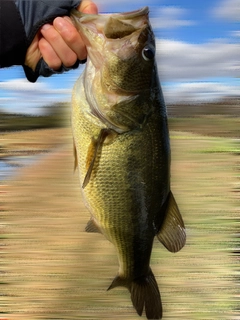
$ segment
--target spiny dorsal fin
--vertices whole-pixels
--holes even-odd
[[[88,222],[85,228],[85,231],[91,233],[101,233],[101,232],[98,226],[93,218],[91,218]]]
[[[176,252],[180,250],[185,244],[186,240],[186,235],[184,223],[179,210],[177,204],[171,191],[170,190],[166,206],[165,217],[162,224],[157,236],[160,242],[171,252]]]
[[[77,152],[75,142],[73,138],[73,147],[74,161],[74,173],[78,165]]]
[[[86,187],[90,180],[91,175],[94,165],[96,159],[99,152],[101,152],[101,149],[104,142],[106,138],[110,133],[111,131],[108,129],[101,129],[101,130],[97,139],[96,142],[91,141],[91,148],[95,149],[94,150],[93,155],[86,173],[82,186],[83,190]]]

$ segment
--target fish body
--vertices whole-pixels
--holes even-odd
[[[85,230],[89,232],[100,232],[115,246],[119,263],[119,270],[109,289],[119,286],[125,286],[130,292],[132,302],[138,314],[142,315],[144,309],[148,319],[162,319],[161,299],[157,283],[149,265],[154,237],[157,236],[168,250],[176,252],[184,246],[186,238],[184,224],[170,188],[170,147],[166,109],[159,81],[155,57],[155,42],[148,16],[148,7],[133,12],[109,15],[89,15],[73,12],[71,16],[87,46],[88,58],[86,68],[74,86],[72,98],[72,123],[75,153],[75,166],[78,166],[84,200],[92,216]]]

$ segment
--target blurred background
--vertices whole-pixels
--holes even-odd
[[[161,291],[165,319],[206,320],[229,320],[240,318],[239,295],[240,275],[239,263],[240,211],[239,199],[240,191],[240,90],[240,0],[205,0],[198,2],[187,0],[112,1],[95,0],[99,7],[99,11],[105,13],[135,10],[143,6],[149,5],[151,22],[156,36],[158,71],[168,111],[172,154],[172,189],[181,211],[187,230],[187,243],[183,250],[174,255],[168,252],[156,241],[153,248],[151,264]],[[128,291],[121,287],[107,292],[108,287],[117,273],[118,265],[114,249],[100,234],[85,234],[84,229],[89,217],[81,196],[77,173],[73,173],[73,157],[71,129],[71,91],[84,66],[76,70],[46,78],[41,78],[34,84],[27,82],[20,66],[0,70],[0,297],[0,319],[14,320],[19,319],[31,320],[40,319],[139,319],[132,307]]]

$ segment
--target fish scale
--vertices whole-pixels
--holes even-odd
[[[156,236],[169,251],[176,252],[184,246],[186,237],[184,224],[174,198],[170,190],[170,149],[166,109],[157,73],[157,68],[154,58],[154,38],[148,19],[148,7],[131,13],[118,14],[109,22],[111,15],[87,15],[74,12],[72,18],[87,44],[88,60],[85,70],[74,86],[72,98],[72,123],[74,144],[83,196],[91,217],[85,230],[89,232],[101,232],[115,247],[119,263],[119,270],[109,289],[119,286],[127,287],[131,295],[131,300],[138,314],[142,315],[144,309],[148,319],[161,319],[162,315],[161,299],[157,283],[149,265],[154,237]],[[106,27],[115,23],[116,27],[113,32]],[[149,59],[144,59],[144,53],[150,50]],[[108,49],[104,56],[104,48]],[[116,38],[119,34],[123,38]],[[134,27],[129,27],[130,22]],[[122,28],[118,33],[117,28]],[[141,71],[144,75],[141,79]]]

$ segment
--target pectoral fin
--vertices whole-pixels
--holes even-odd
[[[186,235],[184,223],[179,210],[177,204],[171,191],[170,190],[168,197],[165,207],[165,213],[164,218],[157,236],[159,240],[168,250],[172,252],[176,252],[180,250],[185,244],[186,240]]]
[[[101,130],[98,137],[96,141],[92,141],[90,147],[91,152],[91,157],[90,162],[88,159],[87,162],[88,168],[82,186],[83,190],[86,187],[90,180],[92,172],[94,167],[95,161],[96,160],[98,155],[102,148],[104,142],[106,138],[110,133],[111,131],[108,129],[101,129]]]
[[[77,152],[74,139],[73,140],[73,147],[74,161],[74,173],[78,165]]]

